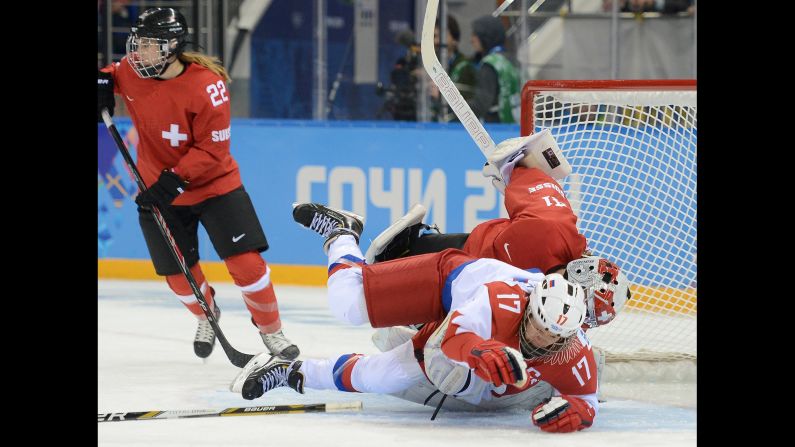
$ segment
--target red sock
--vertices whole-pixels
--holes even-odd
[[[170,288],[188,309],[192,313],[200,319],[206,319],[206,316],[202,310],[197,299],[184,274],[180,273],[175,275],[169,275],[165,278]],[[206,300],[210,309],[214,309],[214,300],[212,290],[209,286],[200,267],[199,263],[196,263],[190,270]]]
[[[281,329],[281,324],[276,297],[270,279],[270,269],[258,252],[253,251],[229,257],[224,260],[228,270],[236,285],[241,288],[245,303],[252,316],[255,323],[261,332],[266,334],[273,333]]]

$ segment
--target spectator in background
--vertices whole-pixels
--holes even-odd
[[[657,12],[665,14],[673,14],[681,12],[686,12],[692,15],[694,8],[694,4],[693,0],[617,0],[619,3],[619,12],[632,12],[636,13],[649,12]],[[603,0],[603,9],[606,13],[612,11],[613,0]]]
[[[124,31],[118,32],[113,31],[113,54],[119,55],[120,57],[126,53],[127,30],[132,26],[135,16],[131,15],[131,12],[128,6],[129,0],[115,0],[111,2],[112,22],[112,27],[115,28],[119,27],[124,29]]]
[[[520,101],[520,78],[518,69],[508,60],[504,53],[505,30],[501,21],[490,15],[477,18],[473,23],[471,41],[476,52],[475,59],[478,68],[476,88],[474,98],[468,102],[475,114],[484,122],[514,123],[518,121]]]
[[[126,42],[129,30],[137,16],[138,6],[129,6],[130,0],[111,0],[111,11],[112,47],[110,50],[111,55],[106,61],[119,61],[126,52]],[[98,23],[102,24],[105,18],[107,0],[98,0]],[[106,35],[104,29],[99,33],[98,48],[100,51],[104,51]],[[114,28],[123,29],[115,32]]]
[[[446,42],[448,58],[446,68],[450,77],[465,100],[470,101],[474,98],[477,73],[474,64],[464,55],[459,51],[460,31],[458,23],[452,16],[447,15],[447,31]],[[458,119],[446,103],[442,104],[442,99],[437,86],[431,82],[429,88],[430,94],[433,99],[432,104],[433,120],[440,122],[458,121]],[[440,34],[441,27],[440,19],[437,19],[434,34],[434,44],[438,55],[441,51]]]

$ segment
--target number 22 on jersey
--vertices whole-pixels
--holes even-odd
[[[213,106],[216,107],[229,100],[228,96],[226,96],[226,88],[224,83],[221,79],[214,84],[207,85],[206,91],[209,93]]]

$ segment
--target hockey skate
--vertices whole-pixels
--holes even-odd
[[[197,356],[201,358],[207,358],[213,350],[216,339],[216,335],[212,327],[207,319],[199,319],[194,341],[194,351]],[[214,302],[214,309],[213,313],[215,317],[216,322],[220,320],[221,312],[219,307]]]
[[[260,334],[265,345],[273,356],[279,357],[285,360],[294,360],[300,353],[299,348],[288,339],[285,336],[281,330],[270,334],[260,333]]]
[[[363,230],[363,217],[347,211],[332,209],[320,204],[314,203],[302,203],[300,204],[294,204],[293,213],[293,217],[296,222],[326,238],[324,245],[324,252],[328,253],[328,247],[338,236],[346,234],[353,235],[357,242]]]
[[[300,369],[302,361],[285,361],[271,357],[266,360],[267,353],[261,353],[253,358],[237,376],[231,387],[232,392],[240,392],[244,399],[250,400],[260,397],[265,393],[279,387],[288,386],[297,392],[303,394],[304,376]]]

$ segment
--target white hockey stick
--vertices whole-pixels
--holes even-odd
[[[468,104],[441,65],[436,55],[434,47],[434,32],[439,0],[428,0],[423,23],[421,42],[421,54],[424,68],[432,80],[438,87],[441,93],[480,150],[487,159],[496,147],[494,142]]]
[[[424,68],[434,83],[438,86],[440,91],[486,159],[491,160],[484,168],[484,176],[492,177],[498,182],[493,184],[502,193],[507,182],[506,174],[500,171],[500,166],[495,167],[491,156],[497,150],[494,142],[468,104],[441,65],[435,53],[433,42],[435,24],[439,0],[428,0],[423,23],[421,46],[421,52]],[[526,163],[533,160],[533,167],[538,167],[548,174],[557,179],[562,179],[571,172],[571,167],[564,157],[562,152],[550,135],[543,135],[539,134],[535,137],[531,136],[524,140],[516,141],[516,146],[508,146],[503,148],[507,157],[520,148],[519,144],[529,144],[531,139],[547,138],[543,141],[538,140],[528,152],[533,157],[528,157]],[[494,154],[498,159],[502,159],[502,154]],[[495,13],[502,12],[499,8]]]
[[[235,407],[217,410],[213,409],[205,410],[158,410],[138,412],[122,412],[98,413],[98,422],[107,422],[160,419],[179,419],[188,418],[242,416],[277,414],[306,413],[313,412],[329,412],[358,411],[362,410],[362,401],[355,402],[284,405],[267,405],[251,407]]]

